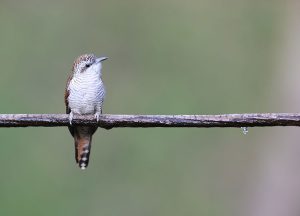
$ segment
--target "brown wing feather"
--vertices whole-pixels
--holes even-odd
[[[68,87],[72,78],[73,78],[73,73],[71,73],[68,77],[65,89],[64,100],[66,108],[66,112],[68,115],[71,111],[68,104],[68,98],[70,93],[68,89]]]
[[[72,111],[71,110],[69,106],[68,99],[70,92],[68,89],[69,84],[73,76],[73,73],[71,73],[68,78],[65,90],[64,99],[65,104],[66,108],[66,114],[68,114]],[[68,128],[72,136],[74,136],[74,127],[70,126],[68,126]]]

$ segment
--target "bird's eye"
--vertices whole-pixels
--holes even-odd
[[[90,64],[87,64],[85,65],[87,69],[89,67],[92,65]]]

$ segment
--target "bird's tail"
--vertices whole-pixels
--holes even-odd
[[[86,169],[89,163],[89,159],[91,148],[92,139],[92,135],[88,136],[80,137],[74,136],[75,142],[75,158],[77,163],[82,170]]]

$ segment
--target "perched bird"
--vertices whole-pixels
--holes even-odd
[[[70,123],[69,130],[74,138],[75,144],[75,159],[81,169],[85,169],[88,165],[91,148],[92,136],[97,129],[97,126],[73,126],[72,121],[73,115],[89,115],[93,114],[99,122],[99,117],[102,112],[102,107],[105,94],[105,89],[101,77],[102,62],[108,58],[106,57],[97,58],[94,54],[86,54],[80,56],[74,61],[71,73],[67,81],[65,92],[65,97],[66,113],[69,114],[69,119]]]

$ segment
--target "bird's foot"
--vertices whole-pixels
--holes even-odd
[[[72,125],[73,116],[73,112],[71,111],[69,115],[69,124]]]
[[[96,112],[94,116],[96,119],[98,124],[100,118],[101,112]]]

